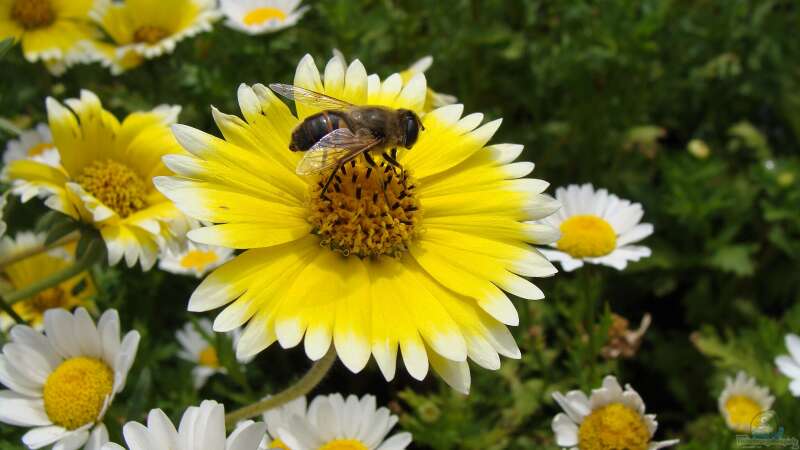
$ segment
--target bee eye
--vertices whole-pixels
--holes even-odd
[[[412,114],[408,114],[403,117],[402,123],[403,127],[404,143],[405,148],[410,149],[416,142],[418,137],[419,129],[419,124],[417,119]]]

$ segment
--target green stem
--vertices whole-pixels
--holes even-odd
[[[241,408],[230,413],[225,416],[225,422],[228,427],[233,427],[238,422],[258,415],[266,411],[280,406],[294,399],[306,394],[318,385],[333,365],[336,359],[336,354],[332,345],[328,352],[322,359],[318,360],[304,376],[294,384],[275,395],[250,405]]]
[[[27,324],[25,320],[21,318],[15,310],[0,297],[0,308],[12,318],[17,324],[21,324],[23,325]]]
[[[62,246],[77,241],[81,236],[76,232],[68,235],[50,244],[30,248],[5,258],[0,258],[0,269],[17,262],[30,257],[35,256],[48,250]]]
[[[78,275],[100,259],[104,252],[103,241],[93,241],[89,246],[82,258],[72,265],[52,274],[44,279],[13,292],[1,299],[8,305],[12,305],[17,302],[21,301],[34,296],[44,290],[57,285]]]

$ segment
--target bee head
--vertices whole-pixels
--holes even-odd
[[[424,128],[419,117],[412,110],[400,109],[399,112],[400,124],[400,128],[402,132],[402,144],[405,148],[410,149],[413,147],[417,140],[420,129],[424,130]]]

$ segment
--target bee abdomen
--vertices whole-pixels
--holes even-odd
[[[326,135],[332,131],[341,128],[348,128],[348,125],[343,116],[337,112],[333,111],[322,111],[322,112],[309,116],[299,125],[295,129],[292,134],[292,140],[290,144],[290,149],[294,151],[305,151],[309,149]]]

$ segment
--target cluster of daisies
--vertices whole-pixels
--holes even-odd
[[[410,376],[422,380],[432,370],[457,391],[470,391],[469,361],[488,370],[499,370],[502,356],[520,359],[521,353],[508,327],[520,322],[510,295],[531,301],[545,296],[530,279],[555,275],[555,261],[567,272],[587,264],[603,264],[619,270],[651,253],[638,242],[653,233],[653,225],[642,223],[643,207],[588,184],[557,189],[554,198],[545,193],[549,183],[528,177],[534,164],[518,160],[522,145],[490,142],[502,123],[465,110],[452,97],[429,90],[423,73],[432,62],[425,58],[402,73],[383,78],[337,52],[321,73],[309,54],[297,66],[293,84],[358,105],[378,105],[417,112],[424,128],[412,150],[400,150],[401,174],[381,160],[375,167],[360,159],[346,165],[327,195],[319,195],[326,173],[302,177],[295,170],[303,154],[289,151],[292,130],[319,108],[298,102],[294,112],[265,85],[239,86],[238,97],[242,117],[211,110],[223,138],[177,123],[180,107],[165,104],[118,119],[89,90],[63,102],[47,98],[47,122],[8,144],[2,176],[22,202],[38,199],[65,218],[95,230],[108,264],[140,265],[204,278],[188,301],[189,312],[220,310],[213,321],[200,319],[175,332],[182,349],[178,356],[194,364],[193,383],[199,389],[212,375],[226,373],[219,356],[220,345],[233,345],[237,360],[244,365],[275,342],[285,349],[301,345],[313,362],[333,353],[352,373],[360,372],[372,358],[388,381],[395,377],[399,357]],[[114,396],[122,390],[140,338],[134,330],[120,338],[120,322],[115,311],[105,311],[95,325],[94,286],[90,272],[78,272],[13,303],[6,322],[26,322],[12,326],[0,362],[0,422],[32,428],[22,439],[29,448],[113,448],[102,420]],[[122,431],[129,448],[341,450],[403,449],[412,441],[408,432],[386,437],[398,420],[371,397],[316,397],[308,405],[302,398],[266,413],[265,423],[241,422],[226,436],[224,406],[209,400],[186,410],[177,429],[161,410],[151,410],[146,424],[127,422]],[[658,424],[636,392],[610,376],[589,396],[577,390],[553,398],[565,410],[552,421],[558,445],[583,449],[658,449],[677,441],[652,441]],[[19,292],[67,268],[80,256],[76,238],[65,237],[53,248],[39,234],[25,233],[3,239],[0,258],[5,294]],[[106,3],[90,17],[146,39],[126,47],[138,57],[158,54],[147,39],[163,39],[165,24],[145,21],[149,18],[190,23],[185,14],[211,17],[211,2],[191,1],[169,15],[172,2],[129,1]],[[771,396],[743,374],[727,386],[719,405],[731,427],[771,405]],[[67,20],[83,2],[16,0],[10,8],[12,20]],[[800,377],[800,347],[795,337],[787,340],[793,358],[779,357],[777,364],[787,375]],[[257,24],[270,19],[266,0],[257,11],[229,10]],[[150,6],[158,15],[126,11]],[[183,37],[194,32],[176,28]]]
[[[189,0],[157,1],[153,0],[1,0],[0,5],[0,40],[10,38],[20,42],[24,56],[30,62],[42,61],[53,74],[60,75],[73,64],[99,62],[115,74],[134,68],[146,60],[172,52],[180,41],[212,29],[213,24],[223,18],[228,27],[252,35],[277,31],[294,25],[303,15],[308,7],[300,7],[300,0]]]

